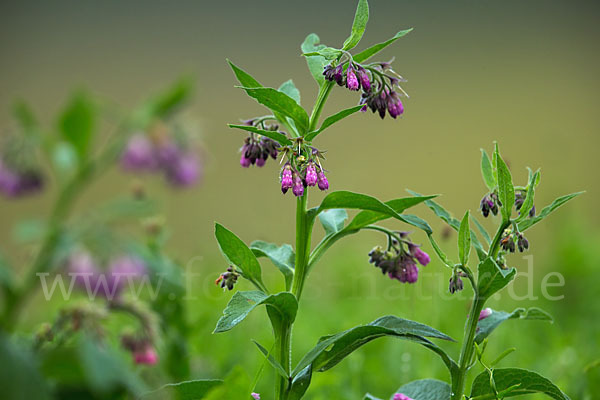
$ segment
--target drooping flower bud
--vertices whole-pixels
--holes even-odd
[[[529,248],[529,243],[527,239],[520,233],[519,233],[517,241],[517,245],[520,252],[523,252]]]
[[[167,180],[171,185],[181,187],[188,187],[193,185],[200,179],[201,173],[201,167],[197,155],[191,152],[187,152],[180,155],[167,169]]]
[[[305,181],[308,186],[314,186],[317,184],[318,178],[315,163],[313,162],[311,160],[306,168],[305,175]]]
[[[363,91],[367,93],[371,91],[371,83],[368,75],[366,71],[363,67],[359,67],[358,72],[358,77],[360,81]]]
[[[231,266],[227,268],[226,272],[222,273],[219,277],[215,282],[215,284],[220,285],[221,288],[225,289],[232,290],[237,282],[239,275],[236,271],[234,267]]]
[[[298,174],[294,172],[293,175],[293,185],[292,190],[293,194],[297,197],[299,197],[303,196],[304,192],[304,184],[302,180]]]
[[[291,165],[288,163],[286,163],[283,168],[281,174],[281,190],[284,195],[289,189],[293,188],[293,177]]]
[[[149,170],[155,170],[158,166],[158,162],[153,143],[144,133],[138,133],[131,136],[121,156],[121,164],[124,169],[134,171]]]
[[[339,86],[344,86],[344,81],[343,68],[342,63],[335,68],[333,75],[333,78]]]
[[[318,186],[320,190],[324,191],[329,189],[329,184],[327,179],[323,171],[320,171],[318,174]]]
[[[350,62],[347,69],[346,78],[346,85],[349,90],[354,91],[358,91],[359,89],[359,83],[353,67],[351,63]]]
[[[484,308],[480,313],[479,318],[478,320],[480,321],[490,316],[493,312],[491,308]]]
[[[450,293],[453,294],[457,291],[462,291],[463,289],[463,282],[460,276],[454,275],[450,278],[449,289]]]
[[[155,349],[152,345],[148,343],[147,345],[138,350],[134,351],[133,356],[135,363],[139,365],[155,365],[158,361],[158,356]]]
[[[420,247],[411,243],[408,247],[409,247],[409,251],[412,256],[417,259],[417,260],[421,265],[426,266],[430,261],[430,256],[425,252],[420,249]]]

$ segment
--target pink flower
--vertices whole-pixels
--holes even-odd
[[[479,317],[479,321],[480,321],[490,316],[493,312],[491,308],[484,308],[480,313]]]
[[[254,393],[251,393],[251,397],[255,400],[260,400],[260,394],[256,393],[252,392]]]
[[[293,173],[293,186],[292,191],[295,196],[299,197],[303,196],[304,192],[304,185],[302,181],[302,180],[297,173]]]
[[[353,91],[357,91],[359,88],[359,83],[353,68],[351,64],[349,64],[347,70],[347,77],[346,84],[348,89]]]
[[[283,170],[281,176],[281,190],[284,194],[290,189],[293,187],[293,178],[291,166],[288,162],[283,168]]]
[[[393,400],[413,400],[413,399],[401,393],[398,393],[394,394]]]
[[[417,260],[421,265],[426,266],[430,261],[430,256],[425,252],[421,250],[419,246],[415,245],[409,245],[409,250],[412,256],[417,259]]]
[[[317,184],[318,178],[316,170],[316,168],[313,162],[310,162],[306,169],[306,173],[305,180],[307,185],[310,186],[314,186]]]
[[[141,349],[133,353],[134,362],[137,364],[154,365],[158,362],[158,356],[154,348],[149,344]]]
[[[328,189],[329,188],[329,184],[327,179],[323,172],[322,171],[318,173],[318,185],[319,189],[323,191]]]

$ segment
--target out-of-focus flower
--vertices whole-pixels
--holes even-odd
[[[413,399],[401,393],[397,393],[393,395],[393,400],[413,400]]]
[[[479,318],[478,320],[480,321],[490,316],[493,312],[491,308],[484,308],[480,313]]]

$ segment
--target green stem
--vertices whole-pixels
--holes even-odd
[[[310,246],[312,227],[312,220],[307,213],[307,193],[297,199],[296,224],[296,246],[295,267],[294,280],[292,286],[292,292],[296,297],[299,302],[300,299],[307,273],[307,268],[310,251]]]
[[[291,369],[291,338],[292,324],[282,323],[280,327],[277,329],[276,336],[276,341],[275,345],[276,349],[276,356],[280,364],[289,376]],[[275,399],[280,400],[287,400],[290,381],[284,377],[278,374],[277,377],[275,391]]]
[[[334,85],[334,82],[325,82],[321,87],[318,95],[317,100],[311,114],[310,119],[309,127],[308,131],[310,132],[314,130],[318,121],[324,105]]]

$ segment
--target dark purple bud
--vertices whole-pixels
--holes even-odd
[[[137,171],[142,170],[155,170],[158,165],[157,155],[155,151],[154,145],[150,139],[143,133],[133,134],[129,140],[121,157],[121,164],[124,169]]]
[[[290,189],[293,187],[293,177],[291,165],[287,162],[282,169],[281,178],[281,190],[284,194]]]
[[[371,83],[368,75],[366,70],[364,68],[360,67],[358,71],[358,77],[360,81],[363,91],[368,92],[372,91],[371,90]]]
[[[334,79],[335,69],[330,63],[329,65],[325,66],[323,73],[324,76],[326,80],[331,81],[335,80]]]
[[[318,186],[320,190],[324,191],[329,189],[329,184],[327,179],[323,171],[320,171],[318,174]]]
[[[462,279],[458,276],[452,276],[450,280],[449,286],[449,290],[451,294],[453,294],[457,291],[462,291],[463,289],[463,283]]]
[[[535,205],[533,205],[529,212],[529,217],[531,218],[535,217],[536,213]]]
[[[187,187],[191,186],[197,182],[201,175],[201,166],[197,155],[191,152],[187,152],[180,155],[167,169],[167,179],[172,185],[182,187]]]
[[[305,181],[308,187],[309,186],[314,186],[317,184],[318,178],[315,164],[314,164],[311,160],[306,168],[305,175]]]
[[[344,86],[344,82],[343,67],[340,63],[335,69],[333,74],[333,78],[339,86]]]
[[[353,68],[351,64],[349,64],[347,69],[346,78],[346,86],[349,90],[354,91],[358,91],[359,89],[359,83]]]
[[[268,155],[266,157],[263,153],[256,161],[256,166],[259,167],[263,167],[265,165]]]

